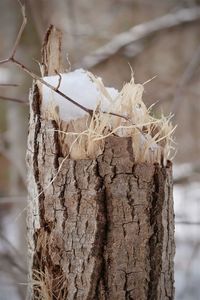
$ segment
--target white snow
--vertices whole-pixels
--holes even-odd
[[[100,100],[102,104],[102,109],[105,110],[110,106],[110,101],[105,97],[100,96],[100,93],[97,86],[90,78],[88,72],[82,69],[78,69],[72,72],[61,74],[62,79],[60,85],[59,90],[71,98],[75,101],[89,109],[95,109]],[[66,99],[59,95],[43,84],[42,87],[42,92],[43,98],[42,109],[47,109],[49,104],[53,102],[59,109],[59,115],[62,121],[69,121],[83,116],[87,113],[71,103]],[[59,75],[51,76],[42,78],[50,84],[55,87],[57,87],[59,82]],[[119,93],[116,89],[107,87],[106,89],[113,100]]]

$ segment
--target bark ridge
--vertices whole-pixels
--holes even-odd
[[[57,129],[56,121],[43,121],[40,115],[41,96],[36,84],[32,96],[32,101],[28,144],[27,159],[29,174],[29,192],[30,196],[28,220],[30,268],[30,278],[32,282],[36,282],[40,279],[50,299],[153,299],[173,299],[174,292],[173,285],[174,227],[171,163],[164,167],[159,165],[135,164],[131,139],[112,136],[106,139],[104,152],[94,160],[75,160],[67,159],[57,175],[59,166],[63,159],[57,130],[52,133],[52,129]],[[31,290],[32,299],[36,299],[44,293],[39,285],[35,284]],[[56,175],[56,179],[49,187],[48,184]]]

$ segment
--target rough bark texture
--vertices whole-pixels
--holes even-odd
[[[61,155],[62,146],[59,141],[57,132],[48,129],[58,129],[55,121],[46,121],[42,119],[40,111],[41,99],[37,85],[34,85],[31,97],[30,116],[30,125],[27,156],[29,192],[30,196],[28,208],[28,229],[30,276],[29,299],[46,299],[115,300],[120,299],[153,300],[174,299],[173,277],[174,239],[174,216],[173,209],[171,164],[169,161],[166,167],[141,163],[135,163],[131,139],[112,136],[106,139],[103,153],[94,160],[65,160],[61,170],[57,175],[59,166],[63,159]],[[56,179],[50,186],[49,183],[56,175]]]

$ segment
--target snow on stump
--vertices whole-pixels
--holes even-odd
[[[44,80],[74,100],[91,110],[93,114],[88,114],[68,101],[40,82],[34,83],[30,97],[30,121],[27,156],[29,196],[28,214],[29,270],[29,299],[88,299],[111,300],[124,299],[151,300],[174,299],[174,218],[172,188],[172,163],[168,160],[172,146],[172,134],[174,130],[171,125],[169,117],[154,118],[146,107],[142,100],[143,85],[135,84],[133,79],[123,87],[121,92],[104,86],[102,80],[81,69],[73,72],[58,74],[60,67],[59,51],[55,53],[56,45],[60,45],[60,33],[51,26],[46,37],[43,52]]]

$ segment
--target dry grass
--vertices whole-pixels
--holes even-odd
[[[147,108],[142,99],[144,88],[143,84],[135,84],[133,75],[129,83],[126,83],[117,97],[112,99],[105,88],[101,79],[97,78],[92,74],[88,73],[91,79],[95,84],[100,93],[100,97],[97,105],[92,117],[86,115],[85,117],[67,123],[60,120],[58,111],[54,104],[50,103],[45,116],[48,119],[54,119],[57,123],[59,127],[59,133],[61,144],[63,148],[63,155],[75,159],[81,159],[94,158],[103,152],[105,138],[113,134],[123,137],[131,137],[136,162],[147,162],[152,163],[156,162],[160,163],[172,158],[174,148],[173,133],[175,129],[171,122],[172,114],[167,117],[162,115],[159,119],[152,116],[151,109]],[[110,105],[106,114],[102,110],[102,103],[105,98],[109,101]],[[121,115],[122,117],[117,116],[109,113]]]
[[[46,267],[44,272],[36,270],[33,271],[33,278],[32,282],[34,293],[34,299],[41,300],[50,300],[54,299],[59,300],[67,299],[67,295],[66,280],[64,276],[62,275],[55,278],[51,275],[49,273]]]

